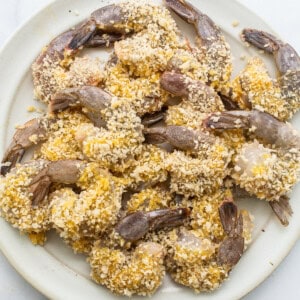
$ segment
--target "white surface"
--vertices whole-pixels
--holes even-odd
[[[249,295],[245,299],[279,299],[283,298],[292,299],[300,299],[300,292],[298,286],[298,272],[300,265],[300,257],[299,253],[300,245],[298,241],[298,243],[287,258],[268,280]],[[300,7],[297,1],[288,0],[284,1],[285,7],[282,7],[283,1],[278,1],[239,0],[244,3],[262,17],[286,40],[292,43],[295,48],[300,52],[300,40],[296,39],[297,34],[293,34],[299,25],[297,13]],[[8,1],[0,0],[1,4],[0,19],[0,44],[16,27],[34,11],[49,1],[41,0],[12,0]],[[0,257],[0,299],[43,299],[43,297],[22,280],[8,264],[3,257]],[[25,47],[18,50],[22,51],[26,51],[26,44]],[[248,275],[244,274],[243,277]],[[285,20],[283,25],[283,19]]]

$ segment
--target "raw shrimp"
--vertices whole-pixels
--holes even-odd
[[[206,121],[206,126],[213,129],[225,130],[235,128],[244,128],[249,130],[254,136],[260,140],[262,144],[255,140],[253,142],[245,143],[240,149],[235,159],[235,166],[232,171],[231,175],[239,185],[249,193],[256,196],[261,199],[265,199],[269,201],[278,201],[281,197],[286,195],[299,180],[300,164],[299,166],[300,148],[300,135],[290,124],[279,121],[270,115],[266,113],[258,111],[231,111],[229,112],[217,113],[209,117]]]
[[[124,165],[130,160],[134,159],[134,156],[140,154],[142,150],[142,143],[144,139],[142,132],[142,128],[141,119],[136,114],[134,110],[126,100],[113,98],[111,105],[104,113],[104,118],[107,123],[107,129],[103,128],[98,128],[90,124],[83,124],[78,127],[76,138],[80,143],[83,154],[88,158],[97,162],[108,168],[112,168],[115,165]]]
[[[90,120],[82,114],[78,112],[68,110],[64,112],[59,113],[54,117],[49,115],[44,117],[33,119],[20,126],[18,126],[14,135],[11,143],[7,149],[2,160],[1,174],[4,175],[19,162],[21,161],[24,154],[27,150],[35,145],[40,145],[40,148],[36,149],[34,155],[35,158],[42,158],[47,160],[74,159],[83,158],[78,145],[74,137],[77,126],[83,123],[90,123]],[[101,120],[98,115],[92,120],[99,125]]]
[[[36,176],[32,178],[28,192],[32,195],[32,203],[37,205],[48,198],[51,221],[60,234],[68,243],[73,244],[85,238],[97,239],[109,228],[116,223],[121,204],[122,195],[126,182],[111,175],[107,170],[102,169],[97,163],[89,163],[77,160],[60,160],[62,161],[50,162]],[[65,185],[75,185],[81,190],[79,194],[75,193],[70,187],[61,188],[55,191],[48,197],[50,186],[55,183],[59,183]]]
[[[95,245],[90,254],[88,260],[92,268],[91,275],[92,279],[98,283],[104,285],[116,294],[130,296],[134,294],[142,295],[144,296],[153,294],[162,283],[165,273],[165,269],[163,261],[165,255],[163,247],[160,244],[151,242],[143,242],[128,254],[124,251],[101,246],[101,241],[99,245]]]
[[[32,237],[34,243],[43,244],[45,240],[45,232],[51,228],[49,217],[49,204],[45,201],[35,202],[30,193],[30,189],[32,185],[32,178],[40,172],[46,167],[48,162],[44,160],[36,160],[25,163],[24,165],[19,165],[14,168],[4,177],[0,177],[0,202],[1,216],[22,232],[27,234]]]
[[[152,230],[156,230],[171,227],[175,227],[183,224],[184,220],[189,216],[190,212],[189,208],[176,208],[174,209],[164,209],[149,211],[147,212],[139,211],[130,214],[120,220],[116,227],[116,231],[126,240],[131,241],[135,241],[141,239],[147,233]]]
[[[175,281],[179,283],[192,288],[197,292],[215,290],[227,278],[230,271],[236,264],[244,251],[244,241],[243,216],[241,212],[238,217],[238,210],[232,200],[227,200],[223,201],[224,194],[217,192],[217,194],[211,196],[214,200],[210,202],[206,200],[206,205],[210,204],[208,209],[213,210],[209,212],[201,211],[205,213],[203,216],[194,214],[194,218],[199,220],[203,219],[203,225],[206,224],[206,232],[200,227],[190,230],[183,228],[173,230],[165,239],[165,243],[168,250],[168,254],[166,260],[167,266],[167,270]],[[218,224],[218,235],[214,237],[214,232],[217,232],[214,226],[216,222]],[[251,229],[247,228],[247,234],[251,236]],[[210,197],[206,195],[206,199]]]
[[[225,39],[220,29],[208,16],[204,14],[184,0],[165,0],[166,5],[187,22],[193,24],[196,30],[197,35],[199,39],[198,42],[199,47],[193,50],[197,51],[196,55],[199,61],[202,62],[206,70],[208,78],[208,83],[213,87],[219,90],[224,89],[229,82],[232,70],[232,66],[230,48]]]
[[[163,89],[178,97],[183,97],[186,101],[190,102],[196,111],[202,113],[208,113],[218,111],[223,111],[224,107],[222,102],[220,98],[213,88],[209,87],[204,83],[200,81],[192,79],[184,75],[178,73],[170,72],[164,72],[160,79],[160,83]]]
[[[103,76],[100,60],[96,58],[86,57],[76,57],[74,60],[75,51],[67,51],[68,55],[66,55],[66,49],[76,33],[79,25],[75,29],[71,29],[61,34],[52,40],[49,45],[45,47],[32,65],[32,71],[35,97],[44,102],[48,103],[54,93],[64,88],[86,85],[97,85],[102,82]],[[90,45],[94,47],[108,45],[112,42],[121,38],[121,36],[109,35],[103,35],[94,38],[94,42]]]
[[[171,191],[179,194],[196,195],[200,195],[207,192],[211,192],[219,188],[222,184],[223,180],[228,173],[227,166],[231,159],[232,152],[220,138],[214,136],[204,132],[192,130],[182,126],[168,126],[164,127],[145,128],[144,133],[147,142],[157,144],[165,142],[178,149],[184,151],[175,151],[168,156],[166,162],[167,169],[170,173],[171,177]]]
[[[281,122],[268,113],[261,112],[256,110],[250,111],[231,111],[213,114],[206,119],[205,124],[206,127],[217,130],[224,130],[242,128],[247,129],[267,145],[283,149],[289,149],[291,148],[300,149],[300,135],[289,123]]]
[[[280,76],[277,80],[271,79],[266,67],[262,60],[256,57],[250,60],[245,68],[233,82],[233,96],[239,104],[242,109],[256,109],[267,112],[282,120],[290,120],[300,107],[300,95],[299,91],[300,83],[300,59],[298,53],[288,44],[281,41],[269,33],[253,29],[244,29],[242,33],[242,39],[247,42],[269,53],[273,54]]]

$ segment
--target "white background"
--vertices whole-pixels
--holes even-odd
[[[237,0],[255,12],[260,16],[286,41],[290,42],[300,54],[300,40],[299,36],[300,22],[300,0]],[[243,299],[250,300],[255,300],[260,299],[269,300],[283,299],[296,300],[300,299],[300,241],[298,241],[287,257],[269,278],[247,296]],[[5,40],[12,34],[17,27],[29,18],[32,14],[52,0],[0,0],[0,48],[4,44]],[[31,299],[29,300],[45,299],[41,294],[34,289],[9,265],[4,256],[0,252],[0,299],[7,300],[13,299],[16,300]],[[23,49],[18,49],[21,51],[26,51],[26,44]],[[241,274],[241,276],[247,276],[247,274]]]

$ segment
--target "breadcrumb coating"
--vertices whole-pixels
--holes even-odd
[[[159,187],[154,187],[156,188],[149,188],[145,189],[138,193],[135,193],[130,199],[127,203],[127,204],[126,208],[128,213],[132,213],[140,210],[145,211],[149,211],[166,208],[170,207],[170,204],[172,200],[172,197],[170,192],[166,190]]]
[[[104,167],[110,168],[115,164],[121,164],[125,162],[129,159],[133,159],[135,155],[139,154],[142,150],[141,145],[144,139],[142,132],[141,118],[139,118],[126,100],[114,99],[112,102],[111,107],[106,110],[104,114],[107,121],[107,129],[103,128],[97,128],[90,124],[83,124],[79,126],[78,125],[76,139],[81,142],[81,149],[84,155],[90,159],[98,162]]]
[[[120,250],[114,250],[106,247],[96,246],[92,250],[88,260],[92,268],[91,275],[92,279],[98,283],[107,287],[112,291],[117,294],[129,296],[136,294],[145,296],[153,294],[160,285],[165,274],[165,270],[163,262],[164,253],[163,248],[161,245],[149,242],[147,243],[141,243],[132,253],[128,254],[125,253]]]
[[[228,170],[227,166],[231,159],[232,152],[226,146],[222,140],[216,138],[214,145],[201,144],[199,150],[196,155],[192,156],[180,151],[175,151],[169,155],[166,161],[167,167],[171,176],[170,190],[174,192],[185,195],[202,195],[205,193],[210,193],[218,189],[222,186],[223,180],[228,174]]]
[[[105,84],[106,89],[113,94],[117,96],[122,98],[126,98],[127,100],[134,108],[138,115],[142,115],[148,112],[150,113],[152,112],[159,111],[163,105],[167,100],[167,93],[160,88],[160,73],[152,73],[148,76],[135,77],[131,76],[128,72],[128,68],[119,62],[117,64],[111,66],[106,69]]]
[[[255,109],[269,113],[279,119],[284,121],[290,119],[299,108],[299,103],[297,104],[287,100],[283,95],[280,85],[270,77],[265,64],[260,58],[256,57],[249,60],[245,68],[232,82],[233,92],[233,97],[240,107],[247,110],[250,108]],[[292,100],[298,97],[291,97]]]
[[[267,148],[255,141],[251,143],[247,143],[243,146],[235,159],[236,163],[231,175],[239,185],[252,195],[254,195],[261,199],[270,201],[277,200],[282,196],[289,193],[298,180],[300,170],[299,149],[291,149],[288,151],[274,150]]]
[[[80,194],[76,194],[71,188],[63,188],[52,193],[50,206],[51,220],[63,239],[70,242],[77,251],[81,248],[85,252],[86,248],[91,246],[90,239],[97,240],[105,231],[116,223],[119,211],[121,207],[121,198],[124,190],[123,186],[123,182],[114,177],[106,170],[101,169],[97,163],[89,163],[81,173],[80,178],[77,184],[82,190]]]
[[[232,71],[232,65],[230,47],[228,43],[225,40],[224,36],[220,35],[218,38],[212,39],[209,45],[202,45],[200,40],[198,43],[199,47],[195,49],[198,60],[202,63],[207,71],[208,81],[212,87],[220,91],[227,90],[231,75]]]
[[[49,208],[46,202],[34,207],[28,190],[33,177],[46,166],[46,161],[40,160],[36,161],[31,161],[22,165],[19,165],[4,177],[1,177],[0,182],[0,200],[1,216],[7,220],[12,226],[17,228],[22,232],[32,234],[31,237],[37,244],[42,243],[43,239],[44,239],[42,235],[38,236],[34,236],[34,234],[43,233],[51,228],[49,218]]]
[[[78,142],[75,138],[78,126],[83,123],[90,123],[90,120],[81,113],[70,110],[66,110],[57,114],[56,119],[48,128],[48,137],[47,141],[42,144],[40,149],[35,152],[35,158],[42,158],[47,160],[54,161],[65,159],[83,159],[84,157],[81,151],[80,146]]]
[[[168,247],[167,262],[166,260],[167,269],[174,281],[183,285],[193,288],[196,292],[209,291],[213,290],[219,287],[220,285],[228,276],[229,268],[225,266],[218,266],[216,259],[218,249],[218,245],[207,238],[198,237],[196,231],[183,229],[177,233],[175,229],[170,233],[166,242]]]
[[[80,58],[80,57],[75,58],[74,62],[70,65],[70,69],[68,70],[61,65],[61,58],[58,54],[50,55],[46,53],[41,61],[37,61],[33,63],[32,68],[34,88],[34,94],[37,99],[47,103],[50,101],[52,95],[61,90],[70,87],[76,87],[86,85],[97,85],[103,81],[103,70],[99,58],[84,57]],[[47,46],[44,51],[47,52]]]

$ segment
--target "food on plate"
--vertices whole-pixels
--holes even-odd
[[[91,279],[119,295],[151,295],[162,285],[166,272],[177,283],[190,288],[196,292],[213,291],[223,283],[251,243],[254,218],[249,211],[239,208],[239,199],[249,195],[267,201],[282,224],[287,226],[292,213],[288,195],[299,179],[300,163],[300,135],[286,120],[290,119],[299,108],[299,57],[293,48],[267,33],[252,29],[245,29],[242,34],[243,40],[274,55],[281,76],[276,80],[271,79],[262,60],[253,57],[237,78],[231,79],[232,65],[230,48],[220,28],[206,15],[184,0],[165,0],[165,6],[140,2],[128,1],[102,7],[95,11],[85,20],[55,38],[44,48],[32,65],[32,73],[35,97],[48,105],[48,112],[39,118],[35,118],[18,127],[2,159],[0,183],[0,211],[2,216],[35,244],[42,245],[46,243],[48,230],[54,230],[74,252],[86,255],[91,268]],[[195,45],[184,36],[173,17],[173,12],[196,29]],[[110,57],[104,62],[83,52],[83,48],[112,47]],[[30,149],[33,154],[27,162],[22,156]]]

